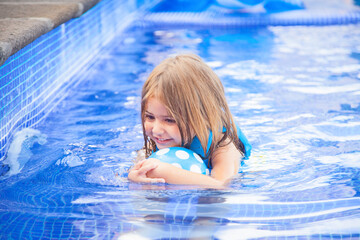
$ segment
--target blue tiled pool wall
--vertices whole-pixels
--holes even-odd
[[[0,161],[4,159],[14,133],[26,127],[35,127],[67,94],[72,87],[86,77],[86,70],[104,45],[131,23],[134,17],[150,4],[151,0],[103,0],[79,18],[73,19],[61,25],[55,29],[39,38],[9,58],[0,68]]]

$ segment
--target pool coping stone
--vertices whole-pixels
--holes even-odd
[[[39,37],[73,18],[77,18],[83,14],[98,3],[101,0],[0,0],[0,66],[12,55]]]

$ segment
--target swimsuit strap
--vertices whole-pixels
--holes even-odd
[[[207,156],[209,152],[212,141],[212,131],[210,131],[208,141],[206,152],[206,154],[203,149],[200,141],[197,136],[195,136],[189,148],[191,150],[198,154],[200,156],[201,156],[206,165],[209,166],[208,161],[208,156]]]

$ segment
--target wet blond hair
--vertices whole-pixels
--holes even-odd
[[[145,153],[147,158],[156,148],[156,143],[146,135],[144,126],[146,109],[148,100],[153,97],[162,102],[165,106],[170,116],[175,120],[180,131],[183,147],[189,147],[195,135],[197,136],[205,153],[207,147],[210,129],[212,132],[212,141],[207,158],[211,159],[213,153],[216,148],[233,142],[240,152],[244,152],[244,147],[238,138],[235,123],[225,98],[224,88],[219,78],[211,68],[198,56],[194,54],[184,54],[166,59],[157,66],[152,72],[144,84],[142,91],[141,112],[142,123],[145,143]],[[226,131],[222,132],[224,126]]]

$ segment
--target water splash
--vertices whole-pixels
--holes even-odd
[[[28,162],[32,155],[31,149],[35,143],[42,145],[47,142],[47,136],[39,131],[34,129],[29,128],[25,128],[15,134],[12,142],[10,145],[9,150],[7,154],[7,158],[3,161],[3,165],[8,167],[8,172],[3,175],[10,176],[18,174],[23,168],[27,162]]]
[[[64,150],[64,153],[66,156],[60,160],[60,158],[56,163],[56,165],[62,165],[70,167],[82,166],[81,165],[85,164],[84,160],[82,159],[71,151],[72,150]]]

